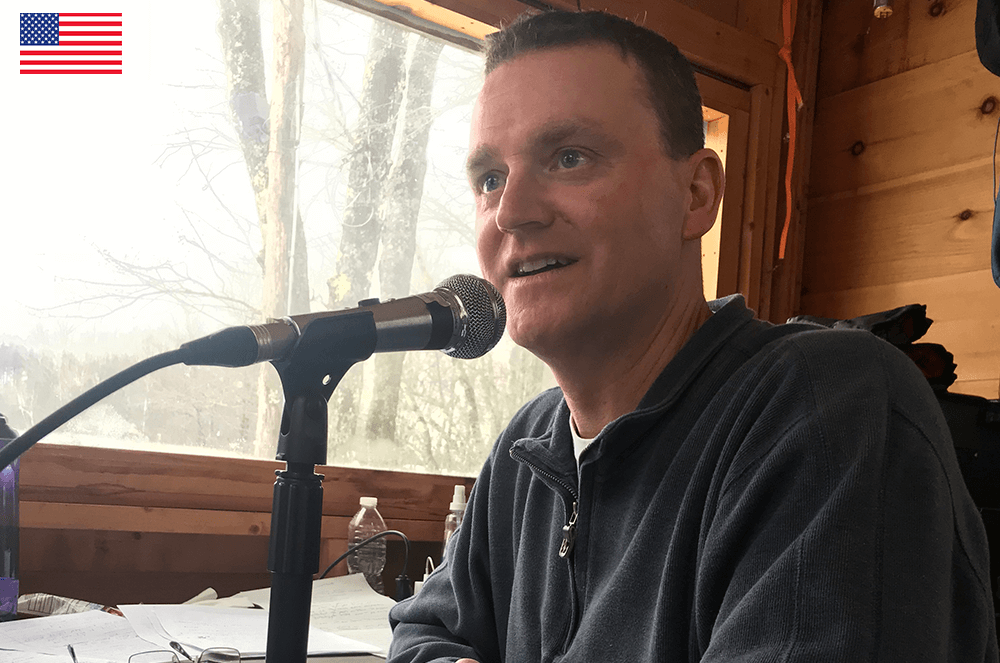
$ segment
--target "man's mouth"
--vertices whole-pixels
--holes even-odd
[[[567,266],[576,261],[568,258],[561,258],[551,257],[517,263],[513,277],[522,277],[537,274]]]

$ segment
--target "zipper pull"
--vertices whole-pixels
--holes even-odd
[[[572,513],[568,523],[562,527],[563,535],[563,539],[558,554],[560,558],[564,558],[568,556],[572,550],[575,542],[576,530],[576,526],[578,515],[578,507],[575,500],[572,505]]]

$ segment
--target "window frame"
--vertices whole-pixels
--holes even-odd
[[[100,550],[65,550],[50,542],[61,533],[94,531],[127,533],[140,538],[146,534],[210,536],[267,537],[274,471],[284,466],[275,461],[213,457],[45,444],[29,450],[21,459],[22,591],[59,591],[42,583],[43,578],[64,578],[67,560],[78,560],[68,573],[89,578],[101,559]],[[762,319],[771,313],[771,273],[775,264],[773,246],[780,229],[777,225],[785,69],[776,44],[716,20],[674,0],[661,0],[646,7],[638,0],[615,0],[611,8],[622,15],[646,17],[645,25],[670,37],[697,67],[705,105],[730,115],[727,198],[723,213],[718,294],[741,292]],[[322,466],[315,470],[324,476],[322,565],[328,563],[346,544],[347,521],[356,510],[358,495],[376,495],[389,526],[406,531],[414,540],[439,541],[454,485],[463,484],[470,490],[475,478]],[[517,0],[442,0],[432,5],[424,0],[393,0],[395,7],[405,6],[418,19],[442,24],[453,39],[473,38],[494,24],[508,21],[528,7]],[[575,0],[548,0],[548,5],[576,10]],[[348,0],[344,3],[369,8],[373,0]],[[209,576],[185,569],[202,579]],[[394,16],[406,12],[385,10]]]

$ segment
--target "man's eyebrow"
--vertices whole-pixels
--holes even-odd
[[[466,174],[470,177],[479,172],[486,166],[495,163],[497,160],[495,150],[489,146],[484,145],[476,148],[469,155],[466,162]]]
[[[530,138],[528,142],[531,149],[546,149],[554,147],[576,138],[597,138],[609,149],[613,149],[621,145],[620,141],[609,134],[598,124],[588,120],[575,118],[571,119],[554,121],[541,126]],[[466,171],[469,177],[500,160],[495,149],[488,145],[481,145],[471,152],[466,163]]]

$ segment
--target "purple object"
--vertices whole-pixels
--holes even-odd
[[[0,470],[0,621],[12,619],[16,616],[18,594],[19,518],[18,488],[19,460],[15,460],[12,464]],[[16,433],[8,426],[5,417],[0,413],[0,448],[16,437]]]

